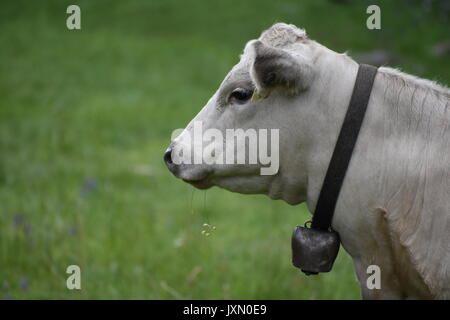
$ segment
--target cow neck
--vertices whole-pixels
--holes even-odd
[[[353,152],[367,108],[374,81],[377,71],[377,67],[360,63],[350,101],[328,168],[322,186],[313,216],[311,226],[312,228],[324,230],[330,230],[333,216],[339,195]]]

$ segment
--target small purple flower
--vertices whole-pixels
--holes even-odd
[[[31,231],[31,224],[26,220],[25,216],[19,213],[16,213],[14,216],[13,221],[14,219],[14,226],[17,228],[23,228],[24,233],[28,235]]]
[[[95,178],[89,178],[85,180],[83,186],[80,191],[81,196],[85,196],[93,191],[97,188],[97,182]]]
[[[77,232],[77,227],[73,225],[72,225],[70,226],[69,226],[68,230],[68,234],[71,236],[76,236]]]
[[[4,294],[3,300],[13,300],[13,298],[10,294],[6,294],[5,296]]]
[[[9,291],[11,288],[8,282],[5,280],[3,284],[3,287],[4,291]]]
[[[25,219],[23,215],[19,213],[16,213],[14,216],[14,225],[17,227],[21,226],[24,223]]]
[[[27,292],[29,287],[29,284],[27,278],[23,277],[20,280],[19,285],[21,289],[25,292]]]
[[[29,222],[25,222],[23,226],[24,231],[26,235],[30,234],[31,232],[31,224]]]
[[[94,190],[96,188],[97,182],[95,178],[89,178],[87,179],[86,179],[84,184],[86,189],[90,190]]]

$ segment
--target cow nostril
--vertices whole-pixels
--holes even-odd
[[[164,156],[164,160],[167,165],[174,163],[172,161],[172,149],[169,147],[165,152]]]

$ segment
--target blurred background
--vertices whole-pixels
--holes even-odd
[[[342,248],[332,273],[307,278],[291,265],[290,238],[294,226],[303,223],[309,216],[305,206],[292,206],[260,196],[239,195],[215,188],[201,192],[175,179],[164,166],[162,156],[174,129],[184,127],[207,101],[234,64],[247,41],[258,37],[263,30],[280,21],[305,28],[309,37],[338,52],[346,52],[360,61],[398,67],[404,71],[449,85],[450,81],[450,1],[407,1],[253,0],[249,1],[149,0],[108,1],[104,0],[43,0],[39,1],[9,0],[0,3],[0,298],[7,299],[309,299],[359,299],[360,295],[351,260]],[[81,290],[67,290],[66,285],[66,267],[73,264],[81,266]],[[81,7],[81,30],[66,29],[66,7],[75,3]],[[370,3],[381,6],[381,30],[368,30],[366,8]],[[216,226],[208,238],[201,234],[204,222]]]

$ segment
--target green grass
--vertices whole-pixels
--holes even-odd
[[[161,1],[76,1],[82,9],[82,31],[70,31],[65,28],[66,7],[75,1],[58,0],[33,2],[12,0],[0,4],[0,298],[124,299],[221,298],[248,299],[359,299],[359,288],[349,256],[342,249],[332,273],[307,278],[290,265],[290,236],[294,226],[306,220],[308,214],[304,206],[292,206],[260,196],[245,196],[214,188],[206,192],[195,190],[172,177],[163,164],[162,157],[173,129],[183,127],[207,101],[238,57],[246,42],[277,21],[289,22],[305,28],[311,37],[335,50],[353,52],[385,48],[403,57],[402,70],[449,83],[449,59],[432,57],[430,50],[433,45],[448,38],[449,25],[434,12],[423,14],[419,5],[409,6],[402,1],[382,2],[382,32],[365,29],[365,1],[352,5],[338,5],[325,0],[283,1]],[[66,289],[66,266],[78,264],[82,271],[82,291]],[[201,236],[202,226],[206,221],[218,227],[209,237]]]

